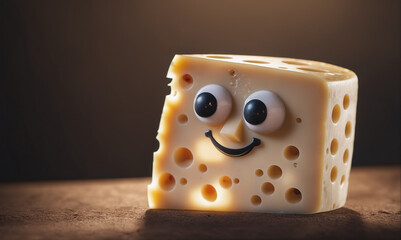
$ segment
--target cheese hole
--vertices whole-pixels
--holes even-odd
[[[342,175],[341,180],[340,184],[341,183],[342,186],[344,183],[345,179],[345,175]]]
[[[258,206],[256,205],[260,205],[262,200],[261,199],[258,195],[253,195],[251,198],[251,202],[252,204]]]
[[[275,188],[273,184],[269,182],[266,182],[262,184],[261,189],[264,194],[270,195],[274,192]]]
[[[349,138],[351,134],[351,124],[349,120],[346,124],[345,129],[345,134],[346,138]]]
[[[327,147],[326,149],[326,154],[330,153],[329,152],[329,149]]]
[[[270,63],[265,61],[251,60],[243,60],[243,62],[251,63],[262,64],[268,64]]]
[[[337,178],[337,173],[338,171],[336,166],[334,166],[331,171],[330,177],[331,181],[331,182],[335,182],[335,181]]]
[[[222,176],[221,178],[220,176],[219,182],[222,187],[226,189],[230,188],[232,186],[232,182],[231,178],[230,178],[227,176]]]
[[[259,177],[263,175],[263,171],[261,169],[257,169],[255,172],[255,175]]]
[[[309,64],[301,62],[288,60],[284,60],[286,61],[281,61],[287,64],[294,65],[309,65]]]
[[[296,122],[299,123],[303,122],[302,121],[302,119],[300,118],[296,118]]]
[[[299,165],[297,163],[293,163],[294,168],[295,168]]]
[[[179,83],[181,87],[181,88],[185,89],[189,89],[193,84],[193,80],[192,76],[188,74],[184,74],[181,78],[179,82]]]
[[[207,166],[204,164],[200,164],[198,168],[200,172],[204,172],[203,173],[207,171]]]
[[[182,124],[184,124],[188,122],[188,118],[186,114],[180,114],[178,117],[178,122]]]
[[[348,162],[349,155],[349,151],[347,148],[344,152],[343,157],[343,162],[346,163]]]
[[[240,183],[239,182],[239,179],[238,178],[234,178],[233,182],[236,184]]]
[[[208,184],[207,184],[202,187],[201,191],[203,198],[207,200],[207,201],[214,202],[217,198],[217,194],[216,190],[212,185]]]
[[[313,72],[317,72],[324,73],[329,71],[326,70],[316,69],[310,68],[297,68],[300,70]]]
[[[220,56],[215,55],[211,56],[205,56],[209,58],[222,59],[232,59],[232,57],[224,56]]]
[[[296,188],[291,188],[286,191],[285,196],[286,200],[290,203],[298,203],[302,198],[302,193]]]
[[[290,145],[291,146],[287,146],[284,150],[284,155],[287,160],[296,160],[299,156],[300,153],[299,152],[298,148],[294,146]]]
[[[332,155],[335,155],[337,153],[338,149],[338,142],[336,138],[334,138],[331,142],[330,151]]]
[[[235,70],[232,69],[228,71],[231,76],[235,76],[236,74]]]
[[[350,99],[348,94],[345,94],[344,98],[343,99],[343,108],[346,109],[349,107]]]
[[[163,173],[159,178],[159,185],[163,190],[168,191],[172,190],[175,186],[175,180],[174,176],[169,173]]]
[[[193,156],[190,150],[184,147],[180,148],[178,148],[174,153],[174,159],[176,164],[181,167],[186,168],[190,166],[192,164],[193,160]]]
[[[282,170],[279,166],[275,165],[273,165],[268,168],[267,173],[272,179],[276,179],[281,177],[282,175]]]
[[[333,109],[332,112],[332,119],[333,123],[337,123],[340,117],[341,113],[340,106],[337,104],[336,104]]]
[[[153,141],[154,151],[158,151],[160,148],[160,141],[155,138]]]
[[[187,179],[185,178],[181,178],[180,181],[181,186],[182,185],[186,185],[187,183]]]

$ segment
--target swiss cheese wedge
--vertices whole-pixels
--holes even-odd
[[[271,57],[209,54],[211,55],[176,55],[171,64],[167,77],[172,79],[171,85],[171,94],[166,97],[157,137],[161,146],[154,154],[152,183],[148,187],[149,208],[226,211],[276,212],[281,213],[314,213],[332,210],[344,206],[346,200],[354,141],[357,99],[358,80],[354,72],[334,65],[313,61]]]

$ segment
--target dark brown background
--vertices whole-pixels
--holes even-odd
[[[159,146],[155,138],[165,95],[169,92],[165,76],[170,62],[175,53],[228,53],[292,57],[323,61],[339,65],[355,71],[359,78],[359,96],[355,148],[353,165],[400,164],[400,0],[314,1],[61,1],[2,1],[0,8],[1,20],[1,78],[0,181],[151,176],[152,153]]]

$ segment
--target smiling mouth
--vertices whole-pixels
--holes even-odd
[[[206,130],[205,132],[205,136],[211,139],[212,142],[215,147],[222,153],[228,156],[233,157],[240,157],[245,155],[252,151],[253,148],[261,144],[261,140],[257,138],[252,138],[252,142],[248,145],[242,148],[236,149],[228,148],[223,146],[215,140],[212,134],[212,131],[210,130]]]

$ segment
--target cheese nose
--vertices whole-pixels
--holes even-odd
[[[227,120],[220,132],[223,135],[227,137],[232,141],[236,142],[240,142],[242,141],[243,127],[243,122],[242,118],[229,118],[231,119]]]

